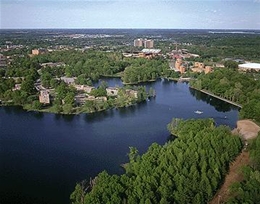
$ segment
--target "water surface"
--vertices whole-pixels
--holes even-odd
[[[76,182],[96,176],[100,172],[105,170],[112,174],[124,173],[119,164],[127,162],[127,154],[131,145],[137,147],[140,153],[144,153],[153,142],[164,144],[170,136],[166,127],[173,117],[185,118],[214,118],[218,126],[222,124],[234,127],[238,117],[238,111],[236,107],[193,90],[189,89],[188,84],[159,80],[153,83],[144,84],[147,88],[152,87],[156,90],[157,95],[155,99],[127,108],[116,109],[94,114],[82,114],[74,116],[66,116],[44,113],[27,112],[17,107],[0,107],[0,195],[2,203],[65,203],[69,203],[69,195],[73,190]],[[119,79],[105,79],[110,86],[122,84]],[[202,114],[195,114],[196,109],[204,112]]]

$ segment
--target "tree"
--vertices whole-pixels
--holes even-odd
[[[135,161],[136,158],[138,154],[138,152],[137,148],[133,147],[129,147],[130,151],[128,155],[130,163]]]
[[[32,109],[39,110],[42,108],[42,104],[37,100],[35,101],[33,101],[32,105]]]
[[[237,69],[238,67],[238,63],[234,61],[230,60],[228,60],[224,62],[224,66],[227,68]]]
[[[23,91],[31,95],[32,94],[36,93],[36,90],[34,85],[34,81],[29,79],[25,80],[24,80],[21,85],[21,91]]]
[[[66,114],[71,114],[73,110],[73,108],[72,104],[67,104],[63,105],[63,112]]]
[[[142,156],[139,156],[136,148],[130,146],[129,159],[129,163],[125,165],[126,173],[120,176],[112,175],[105,173],[101,173],[94,188],[86,195],[86,203],[107,203],[113,201],[112,203],[122,203],[125,201],[128,203],[207,203],[212,197],[217,188],[223,180],[223,177],[228,168],[227,163],[233,160],[240,151],[242,147],[239,137],[232,135],[230,130],[223,127],[212,127],[212,120],[199,120],[189,119],[191,120],[182,121],[177,125],[179,137],[172,141],[167,142],[165,145],[152,144]],[[225,153],[222,159],[223,150]]]
[[[73,106],[75,102],[74,97],[75,99],[75,94],[72,92],[68,92],[65,97],[64,100],[65,104],[69,104]]]
[[[100,87],[96,89],[92,89],[90,93],[90,95],[92,95],[96,97],[107,96],[106,89]]]

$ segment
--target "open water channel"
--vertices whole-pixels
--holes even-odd
[[[217,125],[221,124],[235,127],[238,116],[238,108],[189,88],[188,84],[162,80],[144,85],[148,88],[153,87],[156,91],[156,98],[134,106],[92,114],[83,114],[72,116],[67,116],[45,113],[27,112],[17,107],[0,107],[0,203],[47,203],[64,204],[69,203],[69,197],[75,186],[76,182],[94,177],[100,172],[105,170],[112,174],[123,174],[120,164],[127,162],[127,154],[130,146],[138,147],[139,153],[143,154],[153,142],[164,144],[170,137],[166,127],[173,117],[182,118],[214,118]],[[110,86],[122,85],[120,79],[105,79]],[[196,110],[202,111],[202,114],[195,114]]]

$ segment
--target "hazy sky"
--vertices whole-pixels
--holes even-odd
[[[150,28],[189,29],[260,29],[260,0],[205,0],[201,1],[187,0],[94,0],[0,0],[0,8],[1,22],[0,26],[2,29],[9,28]]]

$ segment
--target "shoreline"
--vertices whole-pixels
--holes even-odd
[[[136,85],[145,83],[156,82],[157,79],[153,79],[153,80],[142,81],[136,82],[129,82],[127,83],[122,81],[122,84],[125,85]]]
[[[105,111],[110,109],[112,108],[107,109],[103,109],[98,111],[88,112],[82,111],[70,113],[69,114],[61,112],[59,113],[52,111],[48,110],[50,109],[44,109],[38,110],[23,108],[25,107],[21,106],[24,110],[28,111],[41,112],[58,114],[67,115],[76,115],[84,113],[93,113]],[[218,96],[205,90],[200,90],[189,85],[189,88],[196,90],[213,97],[228,103],[235,106],[239,108],[243,108],[242,107],[241,105],[226,99]],[[124,85],[133,85],[145,83],[155,82],[157,80],[151,80],[144,82],[130,83],[125,83],[123,82]],[[180,79],[176,78],[168,78],[164,77],[160,79],[165,79],[170,81],[179,82],[189,82],[187,81],[181,81]],[[0,107],[9,106],[15,106],[17,105],[7,104],[9,103],[4,103],[1,100]],[[120,107],[112,107],[114,108],[118,108],[127,107],[129,106],[124,106]],[[129,105],[131,106],[137,104],[135,103],[133,104]],[[113,77],[111,76],[110,78],[115,78]],[[116,78],[118,77],[114,77]]]
[[[242,105],[241,105],[229,100],[216,95],[205,90],[200,90],[193,87],[189,86],[190,88],[201,92],[208,95],[223,101],[228,103],[237,107],[242,108]]]
[[[81,114],[91,114],[103,112],[111,110],[116,109],[126,108],[134,106],[140,103],[144,103],[148,101],[146,100],[152,97],[153,99],[156,96],[151,96],[151,97],[147,97],[147,99],[139,102],[132,103],[128,105],[114,107],[110,107],[105,109],[102,109],[94,111],[90,111],[90,112],[82,110],[79,110],[78,107],[75,107],[73,112],[69,113],[60,112],[56,112],[51,110],[49,110],[53,107],[40,109],[39,110],[35,109],[31,109],[27,108],[22,105],[8,104],[2,105],[4,104],[0,104],[0,107],[18,107],[28,112],[47,113],[62,115],[66,115],[71,116],[71,115],[75,116]]]

